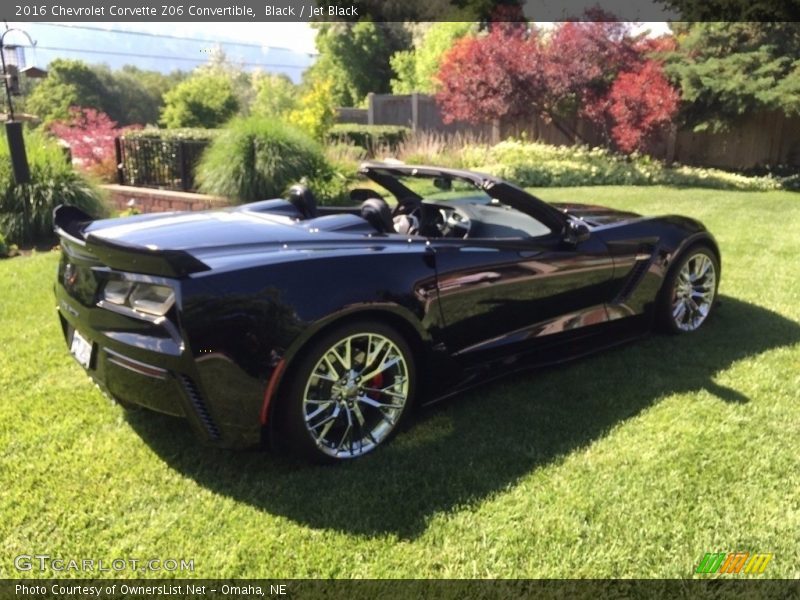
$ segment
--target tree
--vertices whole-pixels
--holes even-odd
[[[298,91],[290,79],[284,75],[257,73],[252,77],[252,84],[254,92],[254,98],[250,108],[251,115],[258,116],[280,117],[294,109],[297,103]]]
[[[154,71],[143,70],[131,65],[125,65],[119,70],[111,71],[106,68],[98,70],[98,74],[103,80],[103,71],[107,72],[106,86],[113,99],[113,105],[107,107],[109,116],[121,125],[140,124],[157,124],[163,105],[163,97],[165,93],[183,79],[186,75],[182,72],[176,71],[167,75]]]
[[[239,110],[239,102],[236,97],[230,77],[222,74],[198,70],[165,94],[161,122],[168,128],[191,127],[216,128],[230,119]]]
[[[620,73],[611,86],[608,111],[613,121],[612,136],[619,149],[625,152],[645,149],[648,138],[670,124],[678,108],[679,94],[668,82],[659,63],[650,59],[639,70]]]
[[[330,80],[315,82],[299,101],[297,108],[291,111],[288,116],[289,122],[296,125],[317,140],[322,140],[334,122],[335,116],[334,105],[332,101],[332,89],[333,85]]]
[[[335,105],[350,106],[362,104],[369,92],[386,93],[390,91],[390,82],[393,74],[390,65],[390,58],[395,52],[408,48],[410,41],[409,33],[400,23],[374,23],[366,20],[355,23],[340,22],[315,24],[318,30],[316,41],[319,57],[305,75],[306,82],[312,84],[316,81],[330,80],[332,85],[332,100]]]
[[[70,107],[77,106],[91,108],[108,114],[111,119],[123,125],[153,123],[157,121],[161,110],[163,94],[183,77],[180,71],[167,76],[154,71],[144,71],[128,64],[120,70],[112,71],[107,65],[87,65],[81,61],[58,59],[50,63],[48,77],[37,84],[31,92],[25,104],[25,109],[38,115],[46,124],[55,120],[66,120],[70,118]]]
[[[596,121],[603,120],[603,114],[597,112],[619,73],[631,70],[641,63],[643,56],[637,47],[628,24],[612,20],[611,16],[601,11],[593,10],[587,15],[595,20],[563,23],[553,31],[544,52],[543,67],[549,93],[550,112],[554,114],[573,115],[578,114]]]
[[[437,76],[440,86],[436,99],[441,108],[445,122],[464,120],[474,123],[489,122],[498,119],[532,116],[543,112],[546,87],[544,77],[542,55],[542,43],[535,30],[529,34],[520,28],[494,25],[488,34],[467,36],[459,40],[444,56]]]
[[[40,117],[45,123],[60,119],[69,119],[69,107],[76,106],[92,107],[101,110],[109,103],[109,93],[96,73],[81,60],[57,59],[48,64],[48,77],[42,80],[33,90],[26,103],[26,110]]]
[[[203,74],[208,74],[220,77],[226,77],[229,81],[238,106],[238,111],[244,115],[248,114],[255,95],[251,74],[244,70],[243,65],[229,59],[223,49],[218,45],[211,49],[208,62],[196,69],[196,73]]]
[[[674,26],[679,48],[667,58],[666,73],[680,85],[685,104],[684,117],[698,130],[722,130],[743,114],[760,110],[778,110],[788,115],[800,113],[800,25],[796,23],[752,23],[694,23]]]
[[[475,28],[476,24],[465,22],[441,22],[431,24],[420,38],[416,40],[412,49],[400,51],[392,55],[390,63],[397,77],[391,80],[392,92],[396,94],[406,94],[414,92],[431,93],[436,91],[438,83],[435,77],[439,70],[443,55],[459,39]]]
[[[663,75],[661,64],[647,57],[656,49],[662,49],[663,44],[646,42],[631,36],[627,26],[613,21],[564,22],[546,36],[517,23],[494,23],[488,34],[467,36],[456,43],[443,59],[438,78],[442,85],[436,97],[446,121],[490,122],[495,120],[540,118],[552,122],[570,139],[580,138],[570,123],[577,117],[588,118],[601,126],[609,140],[616,142],[619,148],[628,151],[639,148],[674,116],[678,97]]]
[[[800,22],[800,8],[795,0],[658,0],[662,3],[680,13],[682,21],[688,22]]]
[[[102,178],[110,180],[116,172],[116,164],[114,142],[114,138],[129,130],[138,128],[138,126],[123,128],[118,128],[117,123],[104,113],[92,108],[72,107],[69,112],[69,118],[64,121],[56,121],[50,124],[49,129],[54,135],[68,144],[73,158],[84,169]]]

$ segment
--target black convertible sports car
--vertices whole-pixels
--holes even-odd
[[[713,237],[700,222],[681,216],[646,217],[595,206],[546,203],[510,183],[483,174],[443,168],[371,162],[360,167],[367,183],[350,193],[356,207],[317,207],[312,194],[302,186],[292,188],[288,197],[209,212],[156,214],[94,221],[75,207],[61,206],[55,211],[55,228],[63,244],[55,293],[64,335],[71,352],[105,392],[125,406],[138,405],[186,418],[203,439],[230,446],[251,445],[267,439],[281,441],[296,451],[323,461],[359,457],[387,441],[416,402],[424,405],[511,370],[557,362],[637,337],[657,326],[673,332],[693,332],[705,322],[714,304],[720,273],[720,253]],[[387,191],[397,201],[393,209],[383,198]]]

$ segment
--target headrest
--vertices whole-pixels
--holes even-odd
[[[386,201],[380,198],[370,198],[363,202],[360,209],[362,217],[366,220],[380,233],[385,233],[394,232],[394,228],[391,211]]]
[[[289,202],[301,213],[303,219],[311,219],[317,217],[317,204],[313,194],[305,185],[298,184],[291,187],[289,191],[288,198]]]

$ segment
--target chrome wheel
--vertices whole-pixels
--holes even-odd
[[[693,331],[699,328],[706,319],[712,308],[716,293],[717,279],[715,264],[711,257],[704,252],[697,252],[689,257],[683,264],[678,273],[673,286],[671,305],[671,314],[672,322],[678,330],[686,332]]]
[[[358,457],[372,450],[384,441],[396,427],[409,400],[410,388],[408,359],[397,343],[383,334],[365,332],[346,336],[336,342],[325,351],[311,370],[302,397],[302,417],[307,431],[319,451],[328,456],[339,459]]]

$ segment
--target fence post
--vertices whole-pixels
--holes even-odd
[[[121,143],[121,139],[118,135],[114,139],[115,152],[115,156],[117,169],[117,180],[119,185],[124,185],[124,179],[123,164]]]
[[[666,152],[665,161],[668,165],[672,165],[675,160],[677,136],[678,132],[677,126],[673,123],[669,127],[667,137]]]
[[[367,125],[375,125],[375,95],[373,92],[369,92],[367,97],[368,105],[368,118]]]
[[[186,154],[184,150],[184,140],[179,140],[177,148],[177,156],[179,168],[179,173],[181,181],[181,187],[182,191],[187,192],[189,191],[190,187],[186,157]]]

